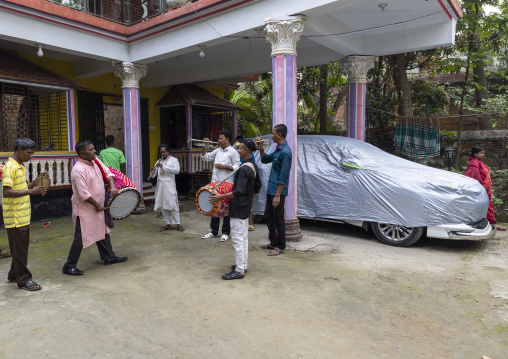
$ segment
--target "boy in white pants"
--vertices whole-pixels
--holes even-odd
[[[211,202],[217,202],[225,198],[231,198],[229,210],[231,227],[231,235],[236,258],[236,264],[231,266],[231,272],[221,276],[225,280],[242,279],[247,271],[248,247],[248,235],[249,217],[252,205],[253,198],[258,194],[261,188],[261,182],[257,166],[253,160],[252,155],[256,148],[254,141],[247,139],[238,145],[238,152],[243,161],[243,163],[237,171],[231,192],[222,195],[216,194],[211,197]]]

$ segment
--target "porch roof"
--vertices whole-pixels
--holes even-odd
[[[50,87],[73,88],[83,88],[85,87],[62,76],[52,72],[46,69],[20,57],[15,53],[8,51],[0,50],[0,81],[20,83],[23,83],[27,85],[42,85]]]
[[[164,107],[188,104],[206,106],[231,110],[244,110],[235,104],[230,102],[215,95],[196,85],[190,84],[173,85],[170,89],[156,105],[160,107]]]

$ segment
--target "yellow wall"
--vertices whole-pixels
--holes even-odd
[[[39,57],[33,54],[19,53],[20,56],[36,64],[65,77],[85,87],[87,91],[105,93],[122,96],[122,84],[120,78],[111,73],[90,78],[75,78],[73,75],[73,65],[71,62],[53,59],[46,57]],[[160,112],[156,104],[170,88],[169,86],[156,88],[142,88],[143,79],[141,81],[140,98],[148,98],[149,104],[149,124],[150,128],[149,133],[150,160],[152,166],[158,158],[157,148],[160,143]],[[76,138],[79,138],[79,126],[77,93],[75,97]],[[105,97],[105,102],[114,102],[116,99]]]

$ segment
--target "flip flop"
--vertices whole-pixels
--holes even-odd
[[[185,228],[179,225],[177,226],[177,230],[181,232],[185,231]]]
[[[38,284],[32,281],[29,281],[22,287],[21,288],[28,291],[37,291],[42,289],[42,287]]]
[[[274,249],[266,254],[269,256],[277,256],[285,253],[285,250],[282,250],[278,248],[274,248]]]
[[[0,258],[9,257],[11,256],[11,254],[10,250],[0,250]]]
[[[267,245],[259,245],[260,248],[264,249],[268,249],[272,250],[276,247],[274,247],[269,244],[265,244]]]
[[[166,225],[160,229],[159,232],[161,232],[165,231],[170,230],[172,229],[170,225]]]

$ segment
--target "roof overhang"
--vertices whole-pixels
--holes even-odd
[[[124,27],[99,19],[91,21],[92,16],[61,7],[59,8],[79,14],[70,19],[63,10],[58,14],[45,12],[49,6],[60,6],[41,0],[0,0],[0,46],[21,51],[36,51],[35,42],[43,43],[45,56],[72,61],[75,77],[88,77],[113,72],[111,61],[126,61],[148,65],[148,75],[140,81],[144,87],[156,87],[189,82],[220,81],[250,74],[271,71],[271,48],[263,33],[258,32],[268,17],[272,18],[302,15],[306,17],[304,32],[297,46],[299,67],[317,65],[340,60],[351,55],[372,55],[376,56],[448,46],[454,44],[455,26],[462,13],[456,0],[391,0],[383,11],[377,0],[202,0],[131,27]],[[199,57],[200,45],[206,45],[204,58]]]

